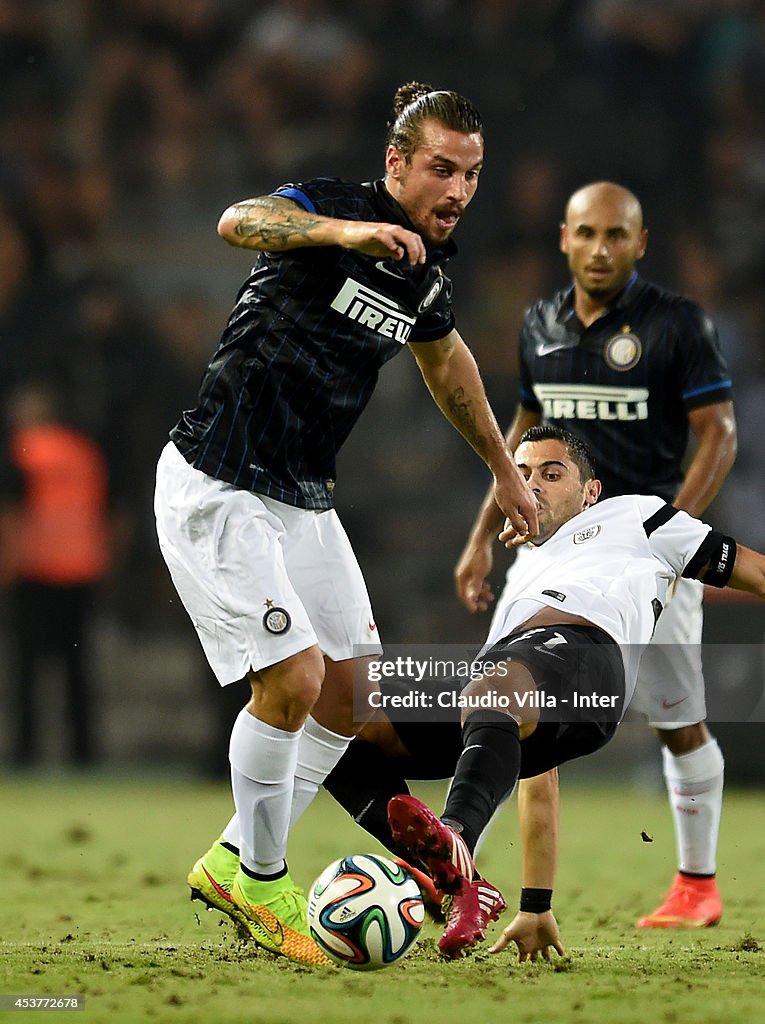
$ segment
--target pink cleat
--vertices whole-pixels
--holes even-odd
[[[638,920],[637,928],[668,928],[687,929],[709,927],[717,924],[721,919],[723,910],[721,898],[714,878],[698,878],[678,872],[665,902],[652,913]]]
[[[439,891],[449,894],[460,894],[473,879],[474,871],[473,859],[462,837],[442,821],[421,801],[409,795],[392,797],[388,804],[388,819],[394,840],[405,848],[415,860],[423,864]]]
[[[470,882],[461,894],[445,897],[443,907],[446,917],[447,924],[438,944],[440,951],[449,958],[460,958],[471,952],[474,946],[485,939],[485,930],[489,922],[496,920],[505,909],[507,905],[500,891],[493,884],[480,879]]]

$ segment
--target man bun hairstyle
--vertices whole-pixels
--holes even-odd
[[[578,468],[582,482],[596,478],[596,465],[593,453],[588,443],[565,428],[549,423],[543,423],[527,429],[521,437],[518,444],[548,440],[556,440],[565,445],[569,456]]]
[[[393,119],[388,123],[387,145],[394,145],[402,152],[408,163],[421,141],[423,123],[428,120],[434,120],[449,129],[465,134],[479,134],[483,140],[483,126],[481,116],[470,100],[456,92],[447,90],[434,90],[429,84],[410,82],[398,87],[393,100]]]

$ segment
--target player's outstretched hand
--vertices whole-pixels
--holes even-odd
[[[469,544],[463,552],[455,568],[455,587],[459,600],[471,613],[486,611],[495,597],[488,580],[493,564],[493,557],[490,545],[485,544],[478,546]]]
[[[550,960],[550,952],[552,948],[561,956],[565,955],[556,920],[551,910],[539,914],[519,911],[514,919],[504,930],[497,942],[489,950],[490,954],[503,951],[512,940],[517,945],[519,962],[536,961],[540,954],[546,960]]]

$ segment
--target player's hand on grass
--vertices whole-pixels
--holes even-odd
[[[551,910],[540,914],[519,911],[511,923],[506,927],[498,940],[490,949],[489,953],[498,953],[505,949],[511,941],[517,945],[519,962],[536,961],[539,955],[549,962],[552,948],[561,956],[565,955],[556,920]]]
[[[478,546],[470,545],[463,551],[455,569],[455,584],[457,595],[462,604],[471,612],[486,611],[495,597],[487,578],[493,566],[493,557],[490,543]]]

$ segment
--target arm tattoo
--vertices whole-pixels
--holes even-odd
[[[480,437],[477,431],[472,400],[466,398],[464,387],[459,386],[447,396],[447,406],[449,417],[454,424],[473,447],[480,451],[482,446]]]
[[[236,204],[237,222],[233,230],[237,237],[244,239],[257,239],[268,249],[280,251],[289,247],[290,243],[311,244],[311,231],[323,221],[300,209],[290,201],[280,200],[270,197],[261,197]]]

